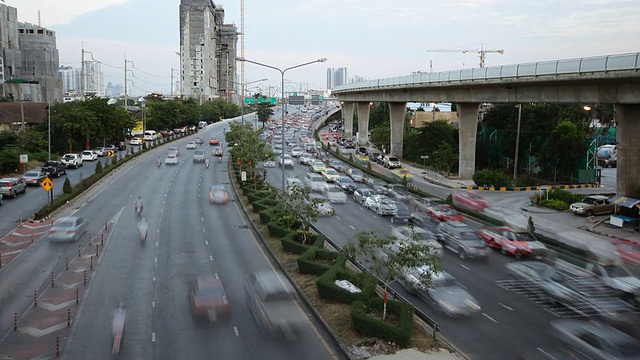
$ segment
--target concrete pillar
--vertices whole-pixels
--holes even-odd
[[[366,146],[368,142],[369,112],[370,114],[370,102],[357,102],[358,116],[358,145],[362,146]]]
[[[617,128],[617,152],[618,156],[617,161],[617,194],[629,197],[637,198],[640,185],[640,104],[616,104],[615,109]]]
[[[473,175],[475,172],[475,157],[477,130],[478,116],[480,103],[456,103],[459,120],[459,176],[461,180],[471,180]]]
[[[404,118],[406,110],[406,102],[389,102],[390,120],[390,154],[402,159],[403,155]]]
[[[348,138],[353,136],[353,118],[355,106],[355,103],[351,102],[341,102],[344,122],[344,137]]]

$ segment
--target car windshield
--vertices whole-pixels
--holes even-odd
[[[57,227],[64,228],[73,228],[74,224],[74,222],[72,221],[62,221],[54,225]]]
[[[171,154],[166,157],[168,158],[175,158],[175,155]]]
[[[404,210],[408,211],[409,210],[407,206],[405,206],[407,205],[401,202],[395,202],[395,204],[398,210]]]
[[[320,176],[314,176],[310,178],[312,182],[324,182],[324,179]]]
[[[616,265],[611,265],[607,266],[603,266],[608,275],[613,278],[625,277],[629,277],[633,276],[629,271],[629,270],[622,266]]]
[[[207,298],[219,298],[227,295],[221,287],[214,287],[210,288],[198,289],[197,295],[198,297]]]
[[[203,155],[204,153],[204,151],[200,150],[198,150],[194,152],[194,155]]]
[[[72,159],[76,156],[72,155],[65,155],[64,158],[67,159]]]
[[[479,239],[476,233],[472,231],[464,231],[460,233],[460,238],[461,240],[470,241],[479,240]]]
[[[352,169],[351,172],[352,175],[362,175],[362,172],[360,170],[356,169]]]
[[[349,177],[342,176],[338,178],[341,183],[353,183],[353,180],[350,178]]]
[[[517,241],[518,239],[517,234],[513,232],[509,231],[503,231],[501,234],[504,238],[509,240],[512,241]]]
[[[327,168],[326,173],[332,175],[336,175],[337,173],[337,171],[333,169],[328,169]]]
[[[24,176],[28,176],[30,177],[34,176],[36,177],[40,175],[38,172],[28,172],[24,174]]]
[[[336,187],[330,187],[326,190],[329,192],[340,193],[342,192],[342,190]]]

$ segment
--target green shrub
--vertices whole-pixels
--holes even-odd
[[[545,207],[560,211],[565,211],[569,209],[569,204],[561,200],[553,199],[544,199],[538,202],[539,205]]]
[[[19,159],[20,161],[20,153],[18,149],[14,148],[8,148],[0,151],[0,173],[6,174],[10,173],[17,172],[20,166]]]
[[[267,225],[268,231],[270,236],[277,238],[281,238],[285,237],[288,233],[292,231],[291,229],[288,229],[282,226],[275,221],[271,221],[267,223]]]
[[[339,254],[339,252],[326,250],[321,248],[312,247],[298,258],[298,269],[300,273],[305,274],[321,275],[335,265]]]
[[[479,186],[489,187],[492,186],[497,188],[502,187],[508,187],[512,184],[509,176],[500,171],[487,169],[476,171],[473,177],[474,182]]]
[[[298,230],[291,232],[281,239],[281,244],[284,251],[295,254],[302,254],[306,252],[311,246],[321,248],[324,246],[324,238],[317,234],[309,232],[311,231],[306,231],[307,243],[303,244],[304,235],[303,231]]]
[[[41,151],[37,152],[30,152],[28,153],[29,159],[30,161],[34,160],[40,162],[44,162],[48,161],[49,157],[49,155],[47,151]]]
[[[64,182],[63,187],[63,193],[65,194],[69,194],[71,193],[73,189],[69,179],[69,177],[67,177]]]
[[[523,177],[519,177],[516,181],[515,186],[518,187],[532,187],[536,186],[541,183],[541,181],[535,178],[529,176],[525,176]]]
[[[569,204],[582,201],[585,195],[580,194],[576,194],[564,189],[553,189],[548,192],[548,198],[550,199],[563,201],[564,203]],[[544,194],[543,197],[547,197]],[[568,209],[568,207],[564,210]]]
[[[373,316],[367,313],[367,309],[374,309],[381,313],[384,305],[382,298],[371,298],[366,306],[363,301],[354,301],[351,307],[351,317],[354,328],[359,332],[367,336],[383,339],[390,342],[394,342],[400,346],[406,348],[411,345],[411,341],[413,318],[413,308],[411,305],[392,300],[387,300],[387,313],[399,314],[400,320],[399,326],[390,323],[377,316]]]
[[[95,174],[102,174],[103,170],[102,166],[102,162],[98,160],[97,165],[96,163]]]
[[[248,200],[252,203],[259,200],[268,199],[275,199],[275,192],[274,192],[269,189],[261,189],[259,190],[247,189],[246,195]],[[243,190],[244,192],[244,187]]]
[[[336,266],[327,271],[317,279],[316,284],[319,295],[322,299],[333,302],[339,302],[349,304],[358,300],[366,302],[369,298],[375,297],[375,292],[377,280],[369,274],[361,272],[358,273],[341,269]],[[358,293],[352,293],[334,284],[338,280],[347,280],[362,291]]]
[[[274,215],[272,209],[268,209],[270,210],[264,210],[259,212],[260,220],[263,224],[268,224],[268,223],[273,221]]]

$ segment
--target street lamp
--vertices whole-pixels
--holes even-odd
[[[289,70],[320,62],[326,62],[328,58],[322,58],[312,61],[300,64],[283,69],[278,68],[273,66],[243,58],[237,58],[236,61],[246,62],[272,69],[279,71],[281,74],[281,84],[282,88],[281,97],[281,107],[282,105],[281,114],[282,112],[281,121],[281,131],[282,139],[286,138],[285,137],[285,132],[284,128],[285,120],[285,110],[284,112],[285,96],[284,88],[285,80],[285,73]],[[282,190],[285,191],[285,167],[282,163]],[[282,151],[281,153],[282,161],[284,161],[285,147],[286,146],[282,146]]]

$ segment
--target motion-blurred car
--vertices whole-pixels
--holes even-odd
[[[477,300],[458,284],[453,276],[446,272],[442,271],[434,273],[429,266],[406,269],[398,279],[405,289],[421,298],[430,305],[434,306],[448,316],[455,317],[470,316],[480,312],[481,308]],[[430,277],[430,282],[424,280]]]
[[[433,256],[439,257],[443,257],[443,248],[441,244],[437,241],[435,235],[431,231],[417,227],[409,226],[401,226],[392,228],[392,235],[400,241],[404,242],[413,241],[417,241],[424,242],[431,247]]]
[[[311,190],[312,191],[319,192],[323,192],[328,186],[328,185],[324,180],[322,176],[318,174],[310,172],[308,172],[305,177],[304,182]]]
[[[358,203],[362,205],[365,205],[365,201],[369,196],[374,195],[373,191],[367,188],[357,188],[353,193],[354,200]]]
[[[490,207],[487,201],[477,194],[470,192],[459,192],[453,195],[453,201],[459,205],[475,211],[482,211]]]
[[[276,161],[272,160],[268,160],[263,162],[263,167],[266,168],[275,168],[277,166]]]
[[[209,195],[210,203],[213,204],[227,204],[229,196],[229,195],[224,185],[212,185],[210,188]]]
[[[81,155],[83,161],[93,161],[97,160],[98,156],[94,151],[90,150],[86,150],[82,152]]]
[[[300,188],[304,187],[304,184],[299,178],[295,177],[286,178],[285,185],[288,194],[292,196],[293,190],[293,189],[297,187]]]
[[[334,203],[346,203],[347,201],[347,196],[338,186],[334,185],[328,185],[328,186],[324,188],[323,193],[329,202]]]
[[[374,211],[377,215],[382,216],[391,216],[398,210],[395,203],[392,199],[385,197],[381,197],[383,198],[379,198],[379,201],[375,201],[369,208]]]
[[[326,168],[321,171],[321,174],[326,182],[335,182],[335,179],[339,176],[338,172],[334,169],[329,167],[330,168]]]
[[[190,302],[194,315],[206,317],[209,322],[214,322],[229,321],[231,317],[231,310],[227,294],[223,284],[221,280],[214,276],[203,276],[197,278],[190,286],[189,292]]]
[[[317,160],[315,160],[310,163],[309,168],[310,171],[316,173],[321,173],[326,167],[323,161]]]
[[[510,255],[519,258],[532,256],[532,249],[529,243],[520,239],[517,233],[509,227],[504,226],[502,227],[490,227],[482,229],[478,232],[479,237],[482,238],[489,247],[499,250],[503,255]]]
[[[405,203],[399,201],[395,201],[394,203],[396,207],[396,211],[392,214],[391,221],[393,223],[410,223],[412,218],[411,216],[411,212],[410,210]]]
[[[167,155],[164,161],[164,164],[167,165],[176,165],[180,162],[179,161],[176,155],[172,153],[171,153]]]
[[[362,171],[358,169],[354,168],[349,168],[351,169],[347,170],[347,176],[348,176],[355,182],[363,182],[364,180],[364,175]]]
[[[67,217],[55,221],[52,227],[47,234],[47,239],[53,242],[56,241],[65,241],[70,242],[78,240],[87,230],[87,223],[86,219],[79,217]]]
[[[195,149],[197,148],[197,144],[193,141],[189,141],[186,146],[186,149]]]
[[[459,258],[464,260],[468,258],[476,258],[488,260],[489,256],[490,250],[474,229],[463,223],[458,221],[451,221],[449,222],[442,222],[437,226],[436,234],[443,245],[450,250],[458,254]]]
[[[176,147],[169,147],[168,149],[168,153],[174,153],[174,155],[179,156],[180,156],[180,152],[178,148]]]
[[[446,203],[441,199],[433,197],[413,197],[410,199],[410,203],[414,209],[414,211],[418,211],[429,214],[435,206],[443,205]]]
[[[625,242],[619,241],[617,242],[613,242],[614,245],[623,262],[636,266],[640,266],[640,244],[630,242],[626,241]]]
[[[21,178],[27,185],[32,185],[37,186],[41,184],[43,180],[48,176],[45,172],[38,170],[32,170],[24,173]]]
[[[552,321],[552,331],[555,336],[580,353],[586,355],[589,359],[598,360],[636,360],[640,359],[640,342],[628,335],[612,327],[597,321],[586,321],[570,319]]]
[[[379,194],[383,194],[386,195],[387,193],[387,183],[383,181],[373,178],[365,178],[365,183],[375,192]]]
[[[383,198],[389,199],[385,196],[387,195],[382,195],[374,193],[373,193],[365,199],[363,203],[363,206],[369,209],[373,208],[371,207],[382,201]]]
[[[336,177],[334,181],[334,183],[347,193],[352,193],[354,192],[356,188],[355,183],[352,179],[347,176],[343,175],[341,175]]]
[[[407,180],[405,181],[409,182],[413,182],[413,175],[407,170],[403,168],[399,168],[397,169],[391,170],[391,172],[395,178],[401,181]]]
[[[411,222],[414,226],[423,228],[424,229],[428,229],[429,226],[432,226],[433,222],[430,217],[423,212],[412,212],[411,215]]]
[[[335,210],[329,201],[322,195],[318,193],[310,193],[308,197],[304,200],[308,205],[315,201],[313,205],[318,212],[318,216],[331,216],[335,214]]]
[[[436,205],[429,209],[426,213],[434,220],[442,222],[451,221],[463,221],[463,216],[459,212],[449,205],[444,204],[442,205]]]
[[[253,272],[245,283],[245,295],[248,305],[262,332],[269,335],[282,335],[288,340],[298,340],[301,336],[301,328],[305,323],[305,319],[301,314],[295,299],[297,298],[294,288],[282,274],[269,271]]]

